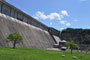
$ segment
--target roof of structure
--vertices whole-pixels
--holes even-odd
[[[14,6],[5,1],[0,0],[1,2],[5,4],[14,9],[18,12],[21,13],[29,18],[31,18],[38,23],[39,23],[44,26],[48,28],[48,26],[47,26],[36,19],[27,14]]]

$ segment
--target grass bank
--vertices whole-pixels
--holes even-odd
[[[77,51],[73,51],[73,54],[70,54],[70,51],[64,51],[66,52],[62,51],[55,51],[49,50],[39,49],[25,48],[19,48],[13,49],[9,47],[0,47],[0,60],[90,60],[90,54],[81,53],[77,53]],[[77,56],[77,59],[72,59],[72,56]],[[66,57],[62,57],[61,55],[66,55]],[[81,57],[82,55],[82,59]]]

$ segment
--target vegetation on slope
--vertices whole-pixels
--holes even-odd
[[[76,43],[81,44],[90,44],[90,29],[78,29],[68,28],[64,30],[61,32],[61,39],[70,40],[74,40]]]
[[[81,53],[77,53],[77,51],[73,51],[73,54],[70,54],[70,51],[57,51],[47,50],[39,49],[25,48],[17,48],[15,49],[7,47],[0,47],[0,60],[90,60],[90,54]],[[72,56],[77,56],[77,59],[73,59]],[[62,55],[65,55],[67,57],[62,57]]]

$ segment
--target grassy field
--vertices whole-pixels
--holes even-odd
[[[0,47],[0,60],[90,60],[90,54],[81,53],[77,53],[77,51],[73,51],[73,54],[70,54],[70,51],[65,51],[67,52],[61,51],[54,51],[48,50],[38,49],[24,48],[19,48],[13,49],[9,47]],[[77,56],[77,59],[73,59],[72,56]],[[62,57],[61,55],[66,55],[66,57]],[[82,57],[83,58],[80,57],[81,55]]]

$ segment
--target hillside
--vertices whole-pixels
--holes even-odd
[[[78,29],[68,28],[64,30],[61,32],[61,39],[66,40],[74,40],[76,43],[81,44],[90,44],[90,29]]]

